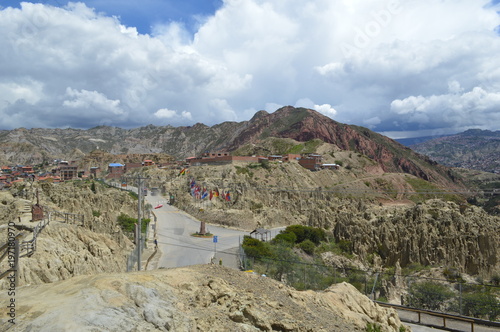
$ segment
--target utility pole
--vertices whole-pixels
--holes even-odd
[[[137,270],[140,271],[141,269],[141,254],[142,234],[142,214],[141,207],[143,196],[143,186],[144,180],[149,179],[146,177],[141,177],[140,175],[136,175],[138,176],[134,178],[133,179],[137,180],[138,198],[138,218],[137,251]]]

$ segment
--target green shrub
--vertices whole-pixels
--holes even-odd
[[[368,332],[381,332],[381,326],[374,323],[367,323],[367,325],[365,331]]]
[[[458,269],[454,268],[445,268],[443,272],[443,274],[448,281],[451,282],[464,282],[464,281]]]
[[[244,236],[242,246],[247,256],[256,258],[261,259],[272,256],[271,248],[270,248],[269,244],[256,239],[249,236]]]
[[[337,245],[339,248],[343,253],[352,254],[353,250],[353,246],[351,241],[347,240],[339,240],[338,242],[337,240]]]
[[[138,221],[138,219],[129,216],[123,213],[122,213],[117,217],[117,221],[123,231],[132,233],[135,232],[135,225]],[[146,230],[149,222],[150,222],[150,219],[141,219],[141,223],[142,233],[145,233]]]
[[[408,300],[409,305],[413,307],[432,310],[439,310],[443,304],[445,302],[453,297],[454,293],[445,286],[441,284],[435,283],[428,281],[424,281],[426,282],[421,282],[412,284],[409,289]]]
[[[92,214],[94,217],[98,217],[101,216],[101,212],[96,210],[94,210],[93,209]]]
[[[283,232],[275,236],[275,238],[270,242],[273,244],[277,244],[281,243],[286,244],[292,246],[296,243],[297,239],[297,235],[296,237],[295,233],[287,232]]]
[[[284,232],[287,233],[294,233],[297,238],[296,243],[300,243],[308,239],[311,240],[314,244],[318,245],[322,241],[326,240],[326,235],[323,229],[308,226],[298,225],[291,225],[286,228]]]
[[[316,247],[314,243],[311,240],[307,239],[299,244],[298,247],[303,250],[303,251],[309,255],[313,255]]]
[[[476,292],[474,293],[464,294],[462,298],[462,306],[464,315],[496,321],[500,314],[500,302],[495,295],[489,292]]]
[[[498,286],[500,285],[500,275],[498,274],[496,274],[492,276],[491,281],[492,284]]]

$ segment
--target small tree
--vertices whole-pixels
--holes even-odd
[[[451,299],[454,295],[452,291],[445,286],[440,284],[427,281],[412,284],[409,289],[408,300],[409,305],[413,307],[432,310],[436,310],[440,309],[447,300]]]
[[[480,318],[489,318],[489,320],[495,321],[500,314],[500,302],[494,294],[487,292],[480,292],[474,293],[464,294],[463,299],[463,311],[465,315]]]

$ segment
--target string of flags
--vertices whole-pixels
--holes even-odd
[[[192,196],[196,199],[204,200],[208,198],[210,200],[217,198],[227,201],[231,201],[231,194],[229,190],[219,190],[219,188],[209,189],[203,186],[203,187],[197,184],[194,178],[190,180],[190,191]]]

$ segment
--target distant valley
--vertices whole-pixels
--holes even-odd
[[[430,139],[419,143],[408,145],[411,149],[426,156],[439,163],[451,167],[456,167],[465,168],[500,174],[500,131],[493,131],[474,129],[459,134]],[[403,143],[410,143],[406,140],[399,140]]]

